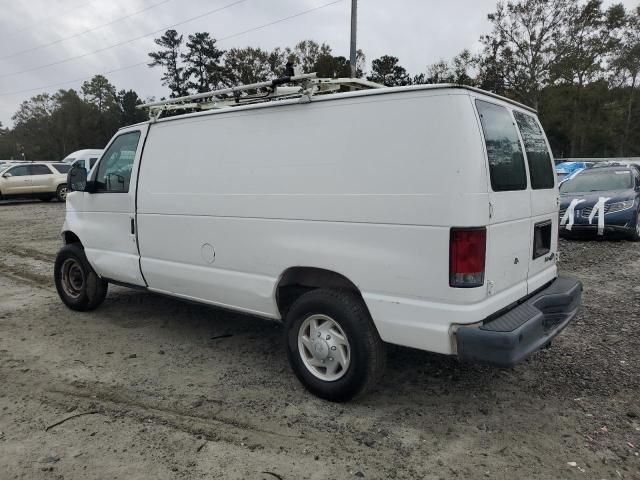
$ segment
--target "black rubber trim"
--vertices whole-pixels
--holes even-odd
[[[598,231],[598,225],[596,224],[591,225],[577,224],[572,225],[572,230],[568,230],[565,226],[560,226],[558,231],[562,234],[585,233],[593,233]],[[634,226],[620,225],[610,225],[605,225],[603,231],[610,233],[633,233],[635,225]]]
[[[560,276],[548,286],[512,309],[480,326],[462,326],[457,329],[456,336],[458,357],[464,361],[483,363],[504,367],[510,367],[520,362],[536,351],[548,344],[575,316],[581,303],[582,283],[573,277]]]

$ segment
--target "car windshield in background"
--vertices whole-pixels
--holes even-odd
[[[64,164],[53,164],[52,166],[59,172],[63,174],[67,174],[71,167],[71,165],[70,164],[66,164],[62,163]]]
[[[563,193],[573,193],[631,189],[633,182],[631,172],[620,170],[620,171],[593,173],[586,173],[580,174],[573,178],[566,181],[561,185],[560,190]]]

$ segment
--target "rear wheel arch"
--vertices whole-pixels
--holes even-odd
[[[300,296],[309,291],[322,288],[324,289],[343,290],[352,292],[362,298],[362,295],[357,285],[344,275],[334,271],[317,267],[301,266],[287,268],[281,275],[275,290],[275,297],[278,310],[283,319],[291,306]]]

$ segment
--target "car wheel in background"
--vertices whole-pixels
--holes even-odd
[[[108,284],[105,280],[101,279],[92,268],[85,256],[84,251],[78,243],[62,246],[57,255],[54,268],[54,277],[56,288],[61,299],[70,309],[81,311],[92,310],[99,306],[104,300],[107,294]]]
[[[636,213],[636,218],[634,231],[631,233],[630,238],[633,241],[640,241],[640,207]]]
[[[66,184],[63,184],[59,185],[56,191],[56,196],[59,201],[64,202],[66,201],[67,192],[67,188]]]
[[[349,291],[322,289],[316,289],[302,295],[293,304],[287,314],[285,327],[287,352],[290,364],[297,377],[309,391],[322,398],[336,402],[346,401],[365,392],[376,383],[383,373],[386,358],[384,345],[374,325],[364,302],[357,294]]]

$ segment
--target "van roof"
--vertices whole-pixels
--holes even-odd
[[[87,155],[91,154],[102,153],[104,149],[84,149],[72,152],[63,158],[67,158],[73,156],[83,155],[87,154]]]
[[[311,102],[318,101],[338,100],[357,97],[382,95],[394,93],[430,90],[467,90],[485,96],[495,98],[520,108],[537,114],[537,110],[521,103],[503,96],[478,88],[470,86],[455,84],[446,84],[428,84],[394,87],[387,87],[346,92],[319,95],[312,97]],[[121,130],[144,124],[188,118],[192,116],[200,116],[210,114],[229,112],[242,108],[243,110],[273,107],[280,105],[288,105],[299,102],[298,98],[291,99],[274,100],[266,102],[257,103],[227,108],[206,110],[165,117],[159,120],[152,119],[127,126],[121,128]]]

